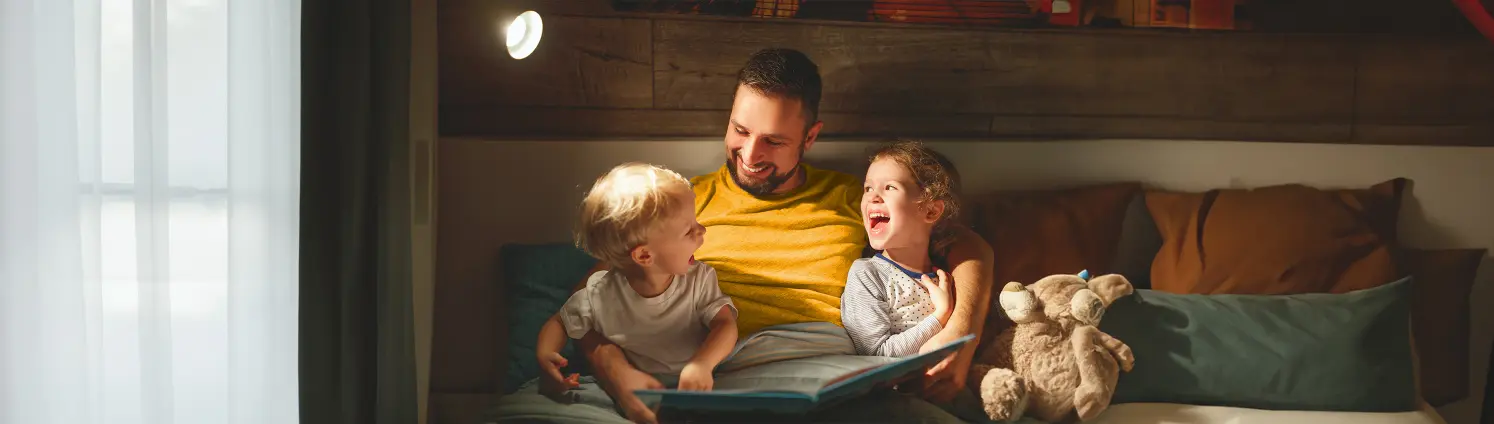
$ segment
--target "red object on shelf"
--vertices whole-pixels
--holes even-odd
[[[1082,0],[1044,0],[1044,11],[1049,13],[1049,24],[1057,26],[1080,26],[1082,22]]]
[[[1494,43],[1494,17],[1490,13],[1480,2],[1480,0],[1453,0],[1454,3],[1467,19],[1488,39]]]

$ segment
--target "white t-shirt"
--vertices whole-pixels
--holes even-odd
[[[574,293],[562,308],[559,314],[568,336],[573,339],[580,339],[590,330],[595,330],[620,347],[633,365],[643,372],[654,374],[678,374],[707,339],[710,322],[723,307],[729,307],[734,317],[738,313],[730,299],[719,288],[715,269],[696,261],[683,276],[676,276],[664,293],[652,298],[645,298],[634,291],[620,272],[600,271],[590,275],[585,288]]]

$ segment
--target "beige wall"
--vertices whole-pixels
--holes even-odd
[[[1322,187],[1364,187],[1396,176],[1413,179],[1412,197],[1403,208],[1402,236],[1408,245],[1419,247],[1494,247],[1494,191],[1482,186],[1494,180],[1494,148],[1370,146],[1226,142],[1105,140],[1097,141],[997,142],[932,142],[956,162],[970,191],[1012,188],[1036,188],[1118,181],[1139,181],[1164,189],[1197,190],[1224,187],[1249,187],[1285,183],[1302,183]],[[495,141],[449,138],[441,140],[440,157],[442,220],[485,213],[502,217],[481,228],[441,229],[442,246],[474,246],[466,252],[441,251],[439,261],[473,262],[495,258],[497,246],[505,243],[566,241],[577,201],[596,176],[621,161],[647,161],[671,167],[688,176],[712,171],[724,161],[720,140],[543,142]],[[1482,309],[1473,313],[1473,383],[1471,399],[1441,409],[1450,424],[1477,422],[1486,364],[1494,334],[1494,314]],[[486,272],[486,266],[442,264],[437,308],[457,307],[448,291],[483,285],[473,273]],[[806,157],[811,163],[835,160],[855,164],[871,144],[859,142],[821,142]],[[1474,304],[1485,305],[1494,297],[1494,267],[1487,258],[1474,291]],[[467,319],[489,315],[437,312],[438,319]],[[441,329],[437,329],[437,351],[443,351]]]
[[[437,86],[436,67],[437,61],[436,0],[412,0],[410,4],[411,34],[410,97],[409,102],[411,149],[410,155],[411,201],[411,234],[412,310],[414,327],[418,420],[418,424],[426,424],[429,420],[429,396],[435,283],[434,220],[435,201],[431,195],[435,190],[434,165],[434,145],[437,138]]]

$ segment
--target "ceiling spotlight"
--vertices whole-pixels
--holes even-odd
[[[507,27],[505,31],[505,40],[508,53],[515,59],[524,59],[534,52],[538,45],[542,35],[543,27],[540,15],[536,12],[531,10],[518,15]]]

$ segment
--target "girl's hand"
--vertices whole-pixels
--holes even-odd
[[[927,291],[935,307],[935,315],[938,319],[941,325],[947,325],[950,316],[952,312],[953,300],[954,294],[947,273],[941,269],[936,269],[936,274],[938,278],[937,283],[930,279],[927,275],[923,276],[919,282]]]

